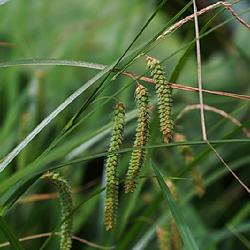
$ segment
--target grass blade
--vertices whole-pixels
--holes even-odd
[[[0,172],[2,172],[12,161],[26,146],[28,144],[53,120],[69,105],[78,97],[97,81],[113,68],[116,63],[114,63],[97,74],[83,85],[71,95],[61,104],[48,116],[29,134],[28,135],[23,141],[8,154],[0,164]]]
[[[3,216],[15,203],[20,197],[22,195],[30,188],[39,177],[41,175],[37,175],[35,176],[19,182],[14,185],[13,186],[9,191],[2,194],[0,198],[0,216]]]
[[[107,65],[93,63],[80,60],[70,60],[50,59],[23,59],[21,60],[16,60],[1,62],[0,64],[0,68],[4,68],[22,66],[63,66],[80,67],[84,68],[93,69],[104,70]]]
[[[171,212],[176,222],[181,236],[186,249],[193,250],[197,250],[199,249],[195,241],[189,228],[186,224],[183,217],[181,212],[177,206],[176,205],[173,197],[161,174],[154,164],[152,162],[152,166],[154,171],[156,175],[157,180],[162,190],[165,199],[166,199]]]
[[[9,241],[11,245],[13,250],[24,250],[24,249],[21,245],[18,239],[14,233],[10,228],[8,224],[3,217],[0,216],[0,229],[8,241]]]
[[[39,250],[44,250],[47,245],[50,241],[51,239],[55,234],[55,233],[65,221],[71,217],[74,213],[89,201],[98,195],[102,193],[105,189],[105,187],[101,187],[96,190],[95,190],[87,197],[80,203],[75,207],[72,210],[68,215],[66,215],[64,219],[59,222],[57,226],[56,226],[51,234],[46,240],[40,248]]]

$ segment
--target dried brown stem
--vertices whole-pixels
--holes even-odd
[[[49,232],[47,233],[36,234],[21,238],[18,240],[21,242],[37,239],[46,238],[51,236],[52,235],[60,236],[60,232],[54,232],[56,233]],[[89,246],[98,249],[113,249],[113,247],[108,247],[102,246],[81,238],[76,236],[72,236],[72,240],[73,239]],[[0,244],[0,248],[6,247],[11,245],[10,244],[9,242],[5,242]]]
[[[15,47],[15,45],[11,43],[3,41],[0,41],[0,46],[5,47],[11,47],[9,48]]]
[[[246,95],[237,94],[228,92],[202,89],[202,92],[216,95],[225,96],[234,98],[244,100],[250,101],[250,96]],[[143,76],[141,77],[138,75],[132,72],[125,71],[124,73],[123,71],[123,75],[125,75],[134,79],[140,80],[146,82],[150,84],[155,84],[155,80],[151,78]],[[198,88],[185,85],[181,84],[174,83],[170,83],[172,88],[177,89],[194,92],[200,91],[199,90]]]
[[[35,202],[50,200],[55,199],[59,197],[59,193],[58,192],[54,192],[52,193],[48,193],[38,194],[28,195],[18,200],[19,205],[20,204],[23,204]],[[95,180],[89,182],[85,185],[81,187],[75,188],[71,191],[76,194],[79,193],[80,193],[92,187],[97,183],[97,179],[93,179]]]
[[[232,123],[241,128],[242,134],[243,132],[246,136],[246,137],[250,138],[250,130],[249,132],[246,128],[242,127],[242,123],[238,120],[227,113],[223,110],[215,108],[215,107],[204,104],[204,110],[213,112],[218,114],[231,121]],[[199,109],[201,105],[199,104],[195,104],[193,105],[189,105],[184,108],[179,114],[176,119],[177,120],[181,119],[185,113],[186,113],[192,110]]]
[[[250,25],[237,15],[237,13],[231,8],[232,4],[222,1],[220,1],[216,3],[208,6],[188,16],[176,23],[166,30],[159,36],[158,36],[156,40],[162,39],[163,38],[169,34],[173,32],[182,26],[186,23],[192,20],[197,16],[197,17],[202,15],[209,11],[210,11],[217,8],[221,6],[225,8],[227,10],[243,25],[247,28],[249,29],[250,27]]]
[[[195,29],[196,47],[196,51],[197,67],[198,89],[200,106],[200,115],[201,123],[202,137],[204,141],[207,141],[207,136],[205,120],[204,107],[203,95],[202,88],[203,90],[202,75],[201,54],[200,47],[200,41],[199,26],[197,12],[196,2],[197,1],[193,0],[194,17]]]
[[[216,156],[220,161],[227,169],[232,175],[239,183],[248,193],[249,195],[250,193],[250,189],[238,176],[230,167],[225,161],[222,157],[217,151],[210,143],[209,141],[206,141],[207,144],[210,149],[214,152]]]

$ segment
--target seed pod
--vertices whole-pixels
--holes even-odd
[[[141,169],[143,165],[145,156],[145,149],[141,148],[146,145],[148,140],[149,134],[149,113],[148,96],[148,92],[146,88],[139,84],[138,85],[135,92],[135,94],[137,107],[139,111],[139,115],[137,123],[136,133],[135,137],[134,146],[133,144],[134,149],[132,153],[126,177],[125,184],[125,193],[133,192],[135,190],[139,175]]]
[[[105,220],[104,223],[107,231],[108,230],[112,229],[116,221],[116,217],[118,205],[118,185],[119,185],[117,168],[118,164],[118,153],[114,151],[118,151],[122,142],[123,137],[122,137],[124,126],[125,108],[123,104],[119,102],[115,107],[114,122],[111,139],[109,147],[109,152],[108,157],[106,163],[106,187],[104,215]]]
[[[153,77],[155,81],[155,85],[158,102],[158,110],[160,117],[160,125],[161,131],[163,135],[163,142],[165,143],[169,143],[169,142],[172,138],[172,136],[174,125],[172,118],[172,90],[171,86],[167,81],[164,76],[162,68],[158,60],[155,59],[151,57],[147,57],[147,67],[151,70],[151,74]]]
[[[61,207],[62,220],[64,220],[67,216],[67,218],[63,223],[61,227],[60,236],[61,237],[60,242],[60,250],[70,250],[72,245],[72,238],[71,240],[72,235],[73,215],[71,214],[73,206],[72,195],[71,187],[65,179],[58,174],[60,173],[52,172],[48,172],[42,176],[42,178],[48,180],[54,184],[57,188],[59,192]]]

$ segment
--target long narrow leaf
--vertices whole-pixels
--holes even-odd
[[[3,217],[0,216],[0,230],[1,230],[3,234],[10,243],[12,247],[13,250],[24,250],[24,249],[21,245],[18,239],[14,233],[11,229],[8,224]]]
[[[186,249],[191,250],[197,250],[199,249],[195,241],[189,228],[185,222],[181,212],[175,203],[174,199],[160,172],[159,171],[153,163],[152,162],[152,166],[156,175],[156,177],[161,188],[164,196],[167,202],[171,212],[175,220],[181,236]]]
[[[44,165],[48,164],[48,160],[44,158],[44,160],[34,164],[32,163],[25,168],[12,175],[11,177],[5,180],[1,183],[0,190],[0,194],[2,194],[7,191],[7,189],[26,176],[27,178],[27,175],[31,174],[33,167],[36,166],[36,170],[32,173],[35,174],[41,173],[44,171],[49,169],[45,168],[44,169]],[[165,147],[173,147],[189,145],[196,146],[202,145],[206,145],[206,142],[202,141],[193,141],[189,142],[182,142],[165,144],[161,144],[151,145],[143,147],[143,148],[150,149]],[[88,155],[78,159],[61,163],[55,167],[53,167],[54,169],[59,168],[72,164],[76,164],[85,161],[98,158],[98,157],[102,157],[107,155],[107,152],[103,152],[92,155]],[[234,144],[235,143],[250,143],[250,139],[227,139],[223,140],[212,140],[209,142],[213,145],[217,145],[215,144],[221,145],[230,143]],[[133,148],[125,148],[120,150],[117,152],[122,153],[129,152],[133,150]]]

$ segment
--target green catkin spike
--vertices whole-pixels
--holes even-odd
[[[117,168],[118,162],[118,155],[117,151],[119,150],[122,143],[124,125],[125,111],[125,106],[120,102],[116,105],[115,109],[114,122],[111,139],[109,147],[109,152],[108,157],[106,163],[106,188],[104,214],[104,222],[106,230],[111,230],[116,222],[116,218],[118,205],[118,185],[119,185]]]
[[[147,57],[147,67],[151,70],[151,74],[153,77],[155,81],[155,85],[158,102],[158,110],[160,117],[160,125],[161,131],[163,135],[163,142],[168,144],[172,137],[174,127],[174,124],[172,118],[172,101],[173,103],[172,96],[172,90],[171,85],[167,81],[164,76],[162,68],[158,60],[155,59],[151,57]]]
[[[134,149],[132,153],[126,177],[125,184],[125,193],[133,192],[135,190],[139,175],[141,169],[143,165],[145,156],[145,149],[141,148],[146,145],[148,140],[149,134],[149,115],[148,94],[148,90],[144,87],[138,83],[135,93],[137,107],[139,111],[139,115],[137,123],[136,133],[135,137],[134,146],[133,144]]]
[[[72,234],[73,216],[69,214],[72,212],[73,205],[71,188],[67,181],[58,174],[60,173],[52,172],[48,172],[42,176],[42,179],[44,179],[48,180],[54,184],[57,188],[59,192],[61,207],[62,220],[64,220],[67,216],[67,218],[63,223],[61,227],[60,236],[60,250],[70,250],[72,246]]]

